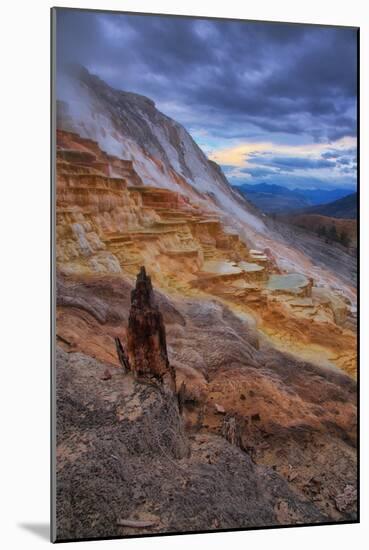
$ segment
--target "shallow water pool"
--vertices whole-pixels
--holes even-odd
[[[264,270],[264,267],[256,263],[251,263],[243,261],[242,261],[237,264],[243,271],[248,272],[255,272]]]
[[[271,275],[266,285],[266,287],[272,290],[297,290],[307,285],[308,284],[308,280],[304,275],[295,273],[289,273],[291,274],[279,275]]]
[[[222,261],[212,260],[210,261],[206,261],[203,266],[203,271],[210,273],[222,274],[222,275],[243,273],[241,269],[232,263],[228,261]]]

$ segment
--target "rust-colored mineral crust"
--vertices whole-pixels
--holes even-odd
[[[175,391],[175,371],[169,362],[167,353],[165,327],[162,315],[156,303],[151,282],[151,278],[147,275],[144,267],[141,268],[136,280],[136,285],[131,294],[131,304],[128,327],[128,353],[132,370],[138,377],[152,377],[163,383],[163,385]]]

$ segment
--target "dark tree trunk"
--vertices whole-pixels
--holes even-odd
[[[150,277],[146,273],[145,268],[141,267],[140,271],[137,277],[136,285],[131,294],[131,306],[128,327],[128,354],[132,371],[138,376],[156,379],[168,387],[175,391],[175,370],[169,363],[166,344],[166,338],[165,327],[162,315],[155,301]]]

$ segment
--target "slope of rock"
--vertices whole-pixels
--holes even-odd
[[[205,207],[209,202],[212,209],[216,208],[212,197],[221,202],[223,211],[238,217],[260,231],[264,228],[262,221],[252,214],[246,200],[234,191],[214,162],[209,161],[201,150],[182,126],[156,109],[153,101],[141,95],[113,89],[96,76],[91,74],[85,68],[76,66],[59,78],[58,93],[59,102],[57,128],[76,132],[82,136],[93,139],[107,152],[121,158],[132,160],[135,169],[146,185],[150,185],[178,190],[202,202]]]

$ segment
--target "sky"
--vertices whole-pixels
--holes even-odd
[[[228,179],[234,184],[272,183],[293,188],[356,188],[356,139],[357,49],[355,29],[255,22],[118,14],[60,9],[57,16],[57,66],[60,71],[65,63],[79,63],[115,88],[142,94],[154,100],[158,109],[182,124],[209,157],[221,165]]]

